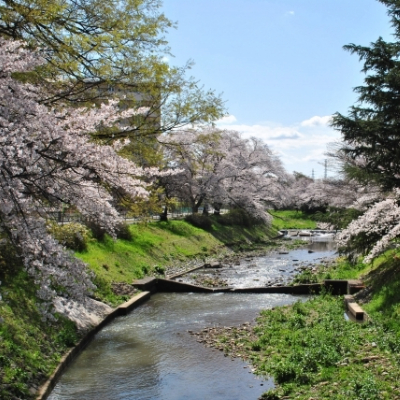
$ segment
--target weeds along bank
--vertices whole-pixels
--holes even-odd
[[[54,234],[59,240],[75,250],[75,254],[86,262],[96,275],[95,282],[98,288],[93,297],[112,306],[118,305],[130,297],[132,288],[130,284],[133,280],[144,276],[162,274],[169,266],[224,255],[227,251],[226,243],[239,252],[265,247],[277,233],[276,229],[256,224],[237,214],[221,218],[212,218],[194,217],[190,223],[186,221],[175,221],[133,225],[123,228],[119,233],[119,239],[114,241],[103,232],[90,232],[82,226],[50,226]],[[0,399],[33,399],[38,388],[51,374],[61,358],[80,339],[80,334],[72,322],[60,316],[54,321],[43,321],[37,304],[36,287],[24,271],[18,256],[9,249],[3,249],[0,258],[1,269],[0,332]]]

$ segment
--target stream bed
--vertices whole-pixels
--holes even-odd
[[[207,327],[226,326],[238,326],[246,322],[253,323],[261,310],[288,304],[308,297],[282,294],[250,294],[228,293],[200,294],[188,293],[159,293],[152,296],[150,300],[126,316],[118,317],[101,331],[65,372],[51,394],[49,400],[101,400],[145,400],[149,399],[164,400],[254,400],[274,385],[272,379],[257,376],[252,373],[250,365],[243,361],[224,356],[223,352],[203,346],[189,331],[197,332]],[[256,279],[272,280],[286,272],[289,278],[296,262],[310,264],[334,257],[334,249],[329,243],[317,246],[310,242],[307,246],[314,246],[311,253],[309,247],[291,251],[287,254],[274,254],[242,262],[243,274],[238,268],[237,273],[226,275],[226,279],[234,275],[230,284],[247,286]]]

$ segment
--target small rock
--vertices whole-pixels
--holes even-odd
[[[365,357],[361,359],[362,362],[367,363],[370,361],[377,360],[381,357],[377,356],[367,356],[369,357]]]

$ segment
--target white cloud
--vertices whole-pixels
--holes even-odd
[[[340,134],[329,126],[330,116],[321,117],[315,116],[311,118],[294,125],[286,126],[272,122],[264,122],[260,124],[249,125],[236,123],[237,119],[233,116],[229,116],[227,120],[219,121],[217,124],[220,128],[238,131],[245,137],[249,137],[253,136],[262,139],[275,153],[279,155],[284,165],[288,172],[297,171],[310,175],[312,170],[315,170],[315,177],[323,177],[323,162],[326,157],[327,144],[340,140]],[[229,123],[226,121],[234,121]]]
[[[315,116],[311,118],[302,122],[301,123],[300,125],[304,127],[310,127],[327,126],[329,125],[332,119],[332,116],[325,116],[321,117],[319,116]]]
[[[291,16],[295,15],[295,12],[293,11],[288,11],[286,14],[286,15]]]
[[[221,119],[217,121],[217,124],[220,125],[231,124],[237,121],[236,117],[233,115],[229,115],[225,116]]]

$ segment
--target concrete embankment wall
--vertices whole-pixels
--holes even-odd
[[[62,374],[71,363],[90,342],[98,332],[114,319],[119,316],[128,314],[128,312],[137,307],[149,299],[152,293],[145,291],[133,297],[127,302],[122,304],[105,317],[102,321],[85,335],[76,346],[69,351],[61,360],[58,366],[51,376],[39,390],[36,399],[39,400],[44,400],[48,398]]]

